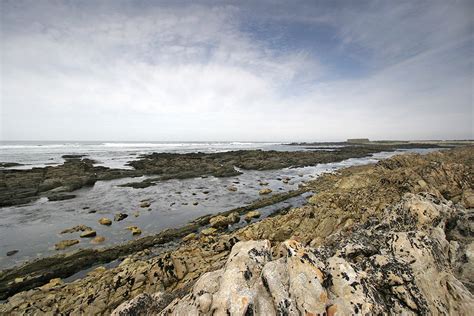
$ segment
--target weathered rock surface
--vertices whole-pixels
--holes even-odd
[[[271,244],[268,240],[240,242],[234,245],[225,265],[222,269],[207,273],[200,277],[187,295],[176,299],[162,311],[159,315],[282,315],[363,314],[447,314],[466,315],[474,310],[474,297],[467,287],[453,274],[453,242],[446,239],[448,221],[454,216],[468,217],[474,214],[428,194],[406,194],[401,202],[385,211],[383,220],[373,220],[364,225],[356,226],[352,232],[342,232],[329,236],[327,245],[317,248],[305,247],[295,240],[289,240],[282,243],[273,258]],[[157,308],[162,302],[160,293],[151,298],[146,304],[130,307],[126,315],[157,313]],[[472,240],[474,230],[468,230]]]
[[[227,216],[222,215],[218,215],[210,219],[210,223],[211,227],[216,228],[226,228],[231,224],[239,222],[240,218],[240,217],[237,212],[233,212]]]

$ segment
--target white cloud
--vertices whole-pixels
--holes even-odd
[[[472,58],[466,53],[472,45],[472,34],[466,33],[466,21],[460,8],[442,3],[414,9],[406,3],[397,7],[375,7],[367,12],[352,8],[338,13],[328,11],[312,19],[297,15],[287,15],[288,20],[304,19],[305,23],[325,23],[336,28],[343,51],[350,56],[353,45],[363,47],[371,71],[366,77],[332,81],[321,81],[329,70],[314,53],[304,47],[288,50],[283,55],[279,50],[241,30],[241,9],[233,6],[211,6],[191,5],[180,7],[155,6],[147,8],[113,7],[114,2],[107,2],[96,8],[72,7],[66,4],[50,6],[43,2],[31,2],[26,6],[6,11],[2,17],[1,124],[1,139],[205,140],[285,140],[340,139],[356,136],[368,136],[374,138],[407,138],[472,137]],[[441,13],[445,19],[438,23]],[[434,27],[436,35],[428,32]]]

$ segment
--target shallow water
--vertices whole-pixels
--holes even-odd
[[[131,168],[125,164],[132,160],[138,159],[139,155],[148,154],[153,152],[186,153],[198,152],[209,153],[237,150],[246,150],[253,149],[286,151],[305,150],[309,149],[299,146],[291,146],[280,143],[258,142],[151,142],[147,143],[141,142],[14,142],[0,141],[0,162],[11,162],[20,163],[23,165],[11,167],[15,169],[29,169],[36,167],[52,166],[62,164],[65,160],[60,156],[67,155],[85,155],[99,163],[95,164],[112,168]],[[311,150],[333,150],[333,147],[321,146]]]
[[[325,172],[331,172],[344,167],[372,163],[400,152],[380,152],[365,158],[354,158],[337,163],[321,164],[311,167],[264,171],[246,171],[237,177],[219,178],[215,177],[160,181],[157,185],[141,189],[116,186],[120,184],[146,179],[145,177],[135,178],[127,178],[109,181],[99,181],[93,187],[81,189],[73,193],[78,196],[70,200],[50,202],[44,198],[28,205],[0,208],[0,270],[25,261],[58,253],[54,248],[54,244],[63,239],[81,239],[80,243],[64,251],[88,247],[102,247],[127,241],[135,238],[125,227],[133,225],[140,227],[143,233],[140,237],[155,234],[164,229],[181,226],[194,219],[203,215],[225,211],[251,203],[260,197],[258,191],[267,186],[275,192],[285,192],[296,189],[303,182],[313,179]],[[79,238],[80,233],[59,234],[63,230],[79,224],[90,226],[107,240],[99,245],[91,245],[88,239]],[[118,211],[129,215],[125,220],[106,226],[98,224],[98,218],[105,217],[112,219]],[[295,198],[263,210],[263,216],[267,216],[282,205],[297,206],[305,202],[299,198]],[[151,208],[140,208],[140,200],[151,199]],[[18,254],[8,257],[4,254],[15,249],[19,250]],[[277,178],[291,177],[290,183],[285,184]],[[237,192],[232,192],[226,188],[231,185],[237,187]],[[404,152],[428,152],[433,150],[407,150]],[[261,186],[260,181],[269,182],[266,186]]]

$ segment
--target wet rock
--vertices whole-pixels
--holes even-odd
[[[214,217],[213,216],[210,220],[210,223],[211,227],[216,228],[227,228],[229,224],[233,223],[233,218],[229,218],[228,216],[219,215]]]
[[[272,190],[268,188],[263,188],[265,189],[261,189],[259,192],[260,195],[266,195],[271,193],[272,191]]]
[[[9,162],[1,162],[0,165],[0,167],[5,168],[13,167],[17,166],[21,166],[22,165],[21,163]]]
[[[60,201],[65,200],[72,199],[76,197],[76,195],[70,194],[57,194],[59,195],[54,195],[48,196],[48,200],[51,201]]]
[[[193,202],[194,207],[195,206],[199,204],[198,202]]]
[[[136,226],[130,226],[126,228],[132,232],[132,235],[139,235],[143,232]]]
[[[101,236],[97,236],[95,237],[91,240],[92,245],[93,244],[99,244],[104,242],[105,241],[105,237]]]
[[[80,232],[88,231],[92,230],[92,228],[88,226],[81,224],[82,225],[78,225],[71,228],[66,229],[60,232],[62,233],[60,234],[71,233],[82,231]]]
[[[233,223],[238,223],[240,220],[240,216],[238,212],[233,212],[226,217],[229,219],[231,225]]]
[[[146,202],[142,202],[140,205],[141,208],[147,208],[151,206],[151,203],[148,201],[144,201]]]
[[[114,220],[115,221],[121,221],[128,217],[128,215],[124,213],[117,213],[116,215],[115,213]]]
[[[253,219],[255,218],[259,218],[261,215],[259,211],[253,210],[255,211],[251,211],[246,214],[244,218],[245,220],[245,221],[249,222]]]
[[[68,154],[60,156],[64,159],[80,159],[87,156],[88,155],[82,154]]]
[[[58,243],[55,244],[55,249],[58,250],[63,250],[69,247],[79,243],[79,240],[63,240]]]
[[[82,238],[88,238],[95,237],[96,235],[96,231],[92,230],[87,230],[83,232],[80,236]]]
[[[10,250],[12,251],[8,251],[6,254],[6,256],[12,256],[19,252],[19,250]]]
[[[106,218],[101,218],[98,220],[99,224],[109,226],[113,223],[112,222],[110,219]],[[118,218],[117,216],[116,214],[116,218]]]
[[[227,189],[228,190],[232,192],[234,192],[238,190],[236,186],[228,186]]]

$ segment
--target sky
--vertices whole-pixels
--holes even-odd
[[[0,140],[86,140],[155,141],[330,141],[361,137],[375,139],[474,139],[473,116],[474,1],[389,1],[124,1],[92,1],[0,0],[1,51],[0,76]]]

